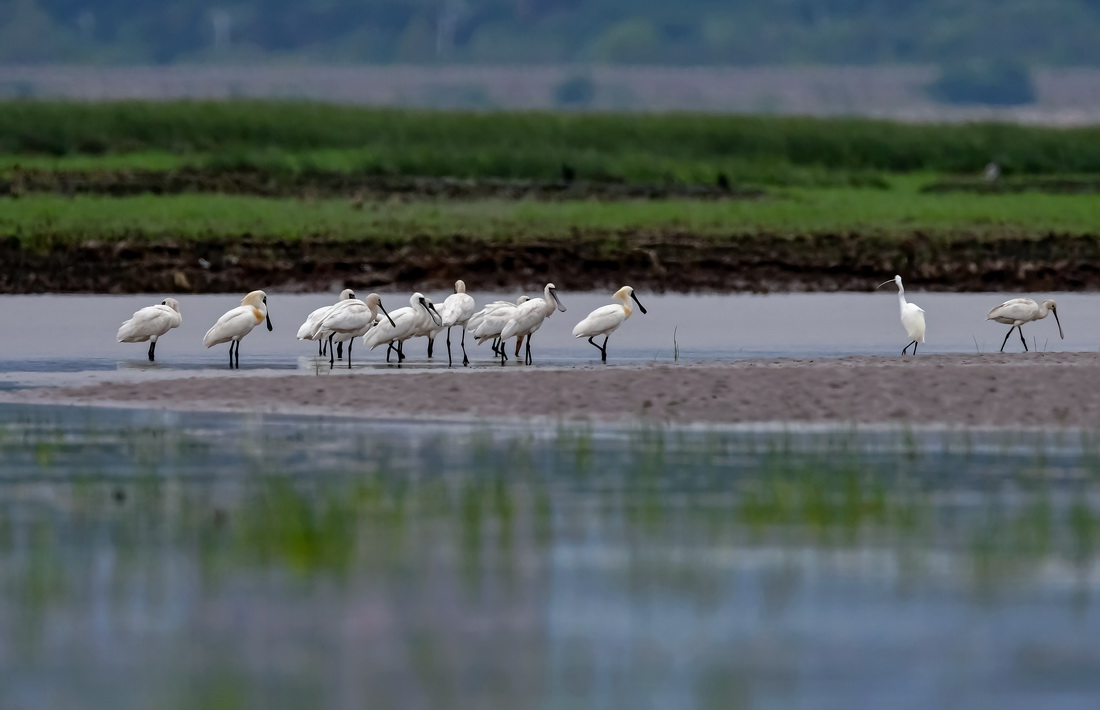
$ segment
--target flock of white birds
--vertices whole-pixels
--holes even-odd
[[[452,364],[450,332],[453,327],[460,327],[463,365],[470,364],[464,341],[467,330],[478,344],[491,341],[494,354],[502,363],[507,360],[506,343],[515,338],[515,356],[525,344],[525,364],[532,364],[531,337],[556,310],[565,311],[552,282],[545,286],[543,297],[531,299],[522,295],[516,302],[496,301],[475,312],[476,305],[462,280],[457,280],[453,293],[437,308],[429,298],[418,291],[410,297],[408,306],[390,312],[386,310],[379,295],[373,292],[361,301],[351,289],[345,289],[335,304],[318,308],[308,316],[297,332],[298,340],[318,341],[318,356],[329,355],[330,368],[338,357],[343,359],[343,344],[347,343],[347,367],[351,368],[353,343],[359,337],[372,350],[384,344],[387,348],[386,362],[395,354],[399,363],[405,359],[404,342],[415,337],[428,337],[428,356],[432,357],[435,337],[443,330],[447,331],[448,364]],[[263,291],[253,291],[246,295],[239,306],[223,314],[204,336],[203,343],[207,347],[230,342],[230,368],[239,367],[240,342],[256,326],[266,321],[268,330],[272,330],[266,295]],[[574,338],[585,338],[600,351],[602,361],[606,361],[608,337],[633,314],[632,299],[642,313],[646,311],[630,286],[624,286],[613,294],[614,303],[595,309],[573,329]],[[149,342],[148,359],[154,361],[157,340],[182,322],[179,302],[172,297],[158,304],[140,309],[121,325],[117,335],[118,342]],[[594,340],[601,335],[605,337],[601,345]]]
[[[465,345],[466,331],[480,344],[491,341],[494,355],[502,364],[508,359],[506,344],[515,338],[515,357],[525,346],[524,363],[531,365],[531,337],[556,310],[565,311],[553,283],[546,284],[542,298],[521,297],[515,302],[495,301],[478,310],[463,281],[456,281],[453,293],[438,307],[420,291],[411,295],[408,306],[389,312],[376,292],[360,301],[351,289],[345,289],[335,304],[315,309],[296,332],[299,340],[318,341],[318,356],[328,355],[331,368],[343,354],[343,343],[347,343],[347,368],[352,366],[352,347],[359,337],[371,350],[385,344],[387,363],[395,353],[399,364],[405,359],[404,342],[415,337],[428,337],[428,358],[432,357],[436,335],[445,330],[449,365],[453,363],[451,351],[451,328],[460,327],[463,365],[470,364]],[[246,295],[239,306],[223,314],[202,339],[205,347],[230,342],[230,367],[239,367],[240,340],[266,319],[268,331],[272,330],[265,292],[255,290]],[[572,329],[574,338],[587,338],[606,363],[608,337],[633,314],[632,299],[642,313],[647,313],[630,286],[624,286],[612,295],[613,303],[594,310]],[[153,362],[157,340],[182,322],[179,301],[169,297],[159,304],[140,309],[118,329],[118,342],[149,342],[148,359]],[[1002,353],[1013,330],[1017,330],[1025,351],[1029,349],[1022,333],[1022,325],[1054,314],[1060,337],[1064,339],[1055,301],[1046,299],[1041,305],[1028,298],[1015,298],[994,307],[986,319],[1011,326],[1000,349]],[[925,343],[926,327],[925,310],[907,301],[901,275],[880,285],[897,284],[901,323],[909,339],[901,354],[916,354],[918,344]],[[602,345],[594,340],[603,335]]]

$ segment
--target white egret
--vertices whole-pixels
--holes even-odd
[[[230,366],[234,368],[234,346],[236,351],[236,366],[239,370],[239,353],[240,341],[257,325],[266,320],[268,331],[273,330],[268,311],[266,294],[261,289],[249,293],[243,298],[240,306],[227,312],[220,317],[213,327],[208,330],[203,339],[203,344],[208,348],[221,343],[230,342]]]
[[[1016,298],[1007,301],[992,309],[987,315],[987,319],[1011,326],[1002,343],[1000,351],[1002,352],[1014,327],[1019,333],[1026,353],[1028,348],[1021,329],[1022,324],[1042,319],[1050,313],[1054,315],[1058,328],[1060,338],[1064,339],[1064,335],[1057,312],[1057,305],[1054,300],[1045,300],[1040,307],[1033,299],[1026,298]]]
[[[447,328],[448,365],[452,364],[450,333],[452,327],[458,326],[462,329],[461,346],[463,353],[463,366],[468,365],[469,361],[464,344],[464,336],[467,324],[474,314],[475,304],[473,297],[466,293],[466,287],[464,281],[456,280],[453,294],[449,295],[444,301],[440,310],[440,314],[442,322],[441,328]],[[434,332],[430,337],[434,338]]]
[[[149,341],[148,360],[152,362],[155,358],[155,347],[158,339],[170,330],[179,326],[182,321],[179,303],[175,298],[167,298],[159,304],[142,308],[135,312],[131,318],[121,324],[117,334],[118,342],[132,343]]]
[[[565,312],[565,308],[556,295],[556,286],[549,282],[544,288],[544,297],[530,300],[516,308],[500,335],[502,349],[505,342],[513,337],[526,337],[525,364],[529,365],[533,363],[530,344],[533,333],[539,329],[546,318],[550,317],[555,309]]]
[[[494,353],[507,360],[503,347],[498,347],[500,334],[517,307],[529,301],[529,296],[521,295],[514,303],[507,301],[496,301],[489,304],[472,316],[466,324],[466,330],[470,331],[479,345],[488,340],[493,340],[492,347]]]
[[[383,321],[366,333],[363,340],[372,350],[383,343],[387,344],[387,362],[389,362],[390,352],[396,348],[398,355],[398,364],[405,359],[402,343],[413,336],[428,322],[434,322],[437,326],[443,322],[431,301],[418,291],[410,297],[410,306],[398,309],[388,314],[388,321]]]
[[[623,322],[631,316],[633,310],[629,299],[633,299],[643,314],[647,312],[638,299],[631,286],[623,286],[611,296],[617,303],[606,305],[596,309],[574,327],[572,333],[575,338],[587,337],[589,342],[601,352],[601,361],[606,362],[607,357],[606,348],[609,335],[621,326]],[[600,335],[605,335],[603,346],[598,345],[593,338]]]
[[[341,337],[348,343],[347,364],[351,369],[351,355],[354,338],[365,335],[377,323],[379,310],[385,315],[391,325],[396,325],[382,305],[380,295],[371,292],[365,301],[354,299],[344,300],[331,307],[319,323],[318,330],[323,333],[327,333],[330,361],[330,369],[334,364],[334,338]]]
[[[900,309],[900,319],[910,341],[903,349],[902,354],[906,354],[909,346],[913,345],[913,354],[916,354],[918,342],[924,344],[926,331],[924,310],[912,303],[907,302],[904,295],[904,288],[901,276],[897,274],[892,280],[884,282],[877,287],[879,288],[892,282],[897,284]]]
[[[324,345],[327,341],[323,333],[319,332],[318,325],[327,312],[334,306],[326,305],[313,311],[309,314],[297,333],[297,339],[302,340],[315,340],[318,342],[319,356],[324,355]],[[354,291],[351,289],[344,289],[340,294],[337,304],[345,300],[356,298]]]

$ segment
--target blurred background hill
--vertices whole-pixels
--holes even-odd
[[[211,3],[207,0],[0,0],[0,97],[295,97],[377,104],[458,108],[535,108],[720,111],[876,115],[915,120],[988,117],[1050,123],[1083,123],[1098,119],[1100,107],[1100,0],[726,0],[267,0]]]

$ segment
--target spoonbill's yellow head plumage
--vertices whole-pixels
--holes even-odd
[[[635,293],[633,288],[629,286],[622,286],[613,296],[614,299],[622,301],[628,315],[633,310],[629,304],[628,299],[633,299],[642,313],[646,314],[647,310],[640,302]]]
[[[242,306],[250,306],[253,310],[257,325],[267,319],[267,327],[270,332],[273,328],[268,311],[266,293],[260,289],[249,293],[242,299]]]

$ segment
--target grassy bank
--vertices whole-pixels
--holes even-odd
[[[0,102],[0,150],[5,162],[92,156],[119,166],[119,155],[129,155],[143,167],[185,164],[264,167],[268,169],[337,168],[372,174],[431,175],[549,179],[560,177],[565,164],[583,178],[634,181],[676,180],[711,183],[720,172],[738,180],[755,175],[774,182],[788,175],[835,173],[858,182],[881,172],[978,172],[989,160],[997,160],[1007,171],[1024,174],[1100,173],[1100,128],[1058,129],[1000,124],[913,125],[861,119],[821,119],[756,116],[511,113],[471,113],[376,109],[293,102],[116,102],[110,103]]]
[[[962,194],[924,194],[908,190],[822,189],[791,190],[760,200],[732,201],[667,200],[606,202],[580,201],[557,203],[500,200],[385,202],[357,205],[345,200],[277,200],[243,196],[208,195],[146,196],[127,198],[38,195],[3,200],[0,210],[0,235],[17,237],[28,249],[94,240],[218,240],[240,236],[289,240],[308,238],[370,240],[396,244],[414,237],[442,240],[457,235],[506,242],[628,232],[658,238],[676,233],[711,239],[733,236],[756,235],[787,236],[837,234],[902,238],[916,234],[945,241],[983,237],[1038,238],[1049,234],[1088,235],[1100,233],[1100,201],[1090,197],[1042,194],[973,196]]]

